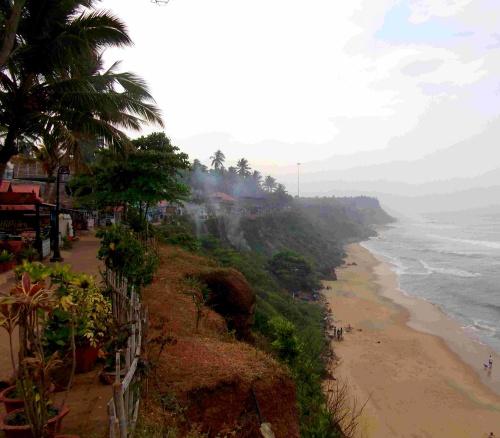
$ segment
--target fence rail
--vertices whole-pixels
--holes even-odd
[[[139,360],[141,353],[143,336],[147,322],[147,312],[140,302],[140,298],[134,286],[129,286],[128,282],[121,276],[107,269],[105,273],[105,280],[111,295],[113,317],[120,326],[126,325],[129,332],[126,349],[117,351],[116,352],[115,381],[113,385],[113,396],[108,402],[109,428],[109,438],[129,438],[134,431],[137,420],[140,402],[140,377],[138,371]]]

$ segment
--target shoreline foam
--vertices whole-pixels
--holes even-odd
[[[467,333],[464,326],[450,316],[438,305],[421,297],[415,297],[402,289],[398,273],[394,269],[394,265],[381,254],[375,253],[361,243],[360,246],[369,252],[379,262],[378,266],[373,267],[380,287],[380,293],[402,307],[409,312],[408,326],[418,331],[434,335],[442,339],[448,347],[475,371],[483,383],[500,396],[500,366],[495,367],[490,374],[484,372],[482,365],[491,353],[495,363],[500,365],[500,354],[487,344]],[[396,275],[397,289],[385,288],[380,283],[380,277],[392,275]],[[389,267],[390,273],[386,272]]]
[[[426,301],[403,294],[399,288],[397,275],[388,264],[360,245],[356,244],[347,246],[348,256],[347,263],[357,263],[338,270],[338,282],[326,282],[333,289],[323,291],[339,324],[345,327],[349,322],[354,328],[351,333],[346,333],[344,342],[336,342],[334,348],[341,361],[333,373],[338,378],[348,380],[354,394],[361,404],[370,396],[363,419],[362,430],[366,437],[482,437],[491,432],[500,435],[500,399],[496,383],[500,376],[500,357],[495,356],[493,369],[490,375],[480,368],[489,355],[488,349],[467,336],[461,326],[448,318],[438,307]]]

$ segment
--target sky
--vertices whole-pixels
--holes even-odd
[[[500,120],[500,1],[496,0],[205,0],[172,0],[165,6],[154,5],[148,0],[103,0],[99,6],[113,11],[127,24],[135,44],[132,48],[106,52],[107,61],[123,60],[122,67],[145,78],[163,114],[167,135],[192,157],[208,163],[210,155],[220,147],[232,163],[244,155],[255,167],[291,169],[298,162],[327,163],[333,169],[376,164],[385,160],[415,160],[483,133]]]

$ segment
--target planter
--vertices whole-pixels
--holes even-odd
[[[17,239],[18,238],[9,237],[6,243],[8,247],[12,253],[16,254],[20,253],[23,248],[23,242],[21,238]]]
[[[13,269],[14,268],[16,264],[14,260],[7,262],[0,262],[0,273],[6,272]]]
[[[6,412],[9,413],[15,410],[24,408],[24,400],[21,398],[12,398],[8,396],[10,392],[16,389],[15,384],[3,390],[0,394],[0,401],[4,404]]]
[[[80,346],[76,348],[76,373],[84,373],[92,371],[94,367],[97,360],[99,349],[88,345],[86,346]]]
[[[24,411],[23,409],[18,409],[4,415],[0,419],[0,430],[4,431],[5,438],[34,438],[29,425],[10,425],[6,423],[8,417]],[[56,433],[60,431],[63,418],[68,414],[69,410],[65,405],[56,416],[50,419],[47,423],[47,437],[54,437]]]

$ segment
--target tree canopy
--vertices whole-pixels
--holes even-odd
[[[18,144],[23,141],[36,142],[51,135],[64,151],[76,159],[79,154],[81,142],[104,143],[113,148],[122,148],[128,144],[128,138],[121,129],[138,129],[145,123],[153,122],[162,125],[159,111],[143,80],[130,73],[118,72],[118,62],[108,69],[104,69],[101,58],[104,49],[130,45],[131,41],[124,23],[109,12],[92,9],[96,0],[45,1],[32,0],[0,1],[0,39],[3,45],[0,49],[0,140],[0,173],[12,156],[18,153]]]
[[[72,187],[76,196],[82,204],[98,207],[115,206],[133,207],[145,212],[148,207],[164,200],[172,202],[184,199],[189,195],[189,188],[181,181],[181,172],[189,168],[188,156],[184,153],[180,152],[178,147],[172,145],[169,139],[164,133],[158,132],[132,141],[133,149],[125,154],[118,154],[110,150],[102,150],[98,152],[96,162],[90,166],[90,173],[75,177],[72,181]]]
[[[268,270],[273,273],[280,283],[287,289],[293,292],[306,291],[310,291],[318,287],[318,281],[315,274],[315,271],[311,263],[302,256],[292,251],[283,251],[274,255],[268,262]]]

